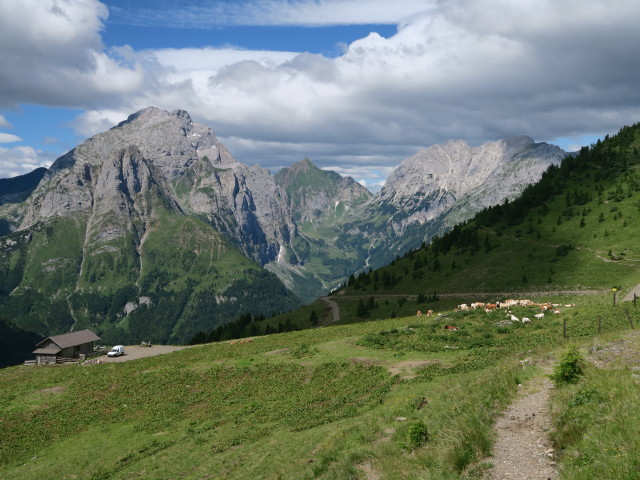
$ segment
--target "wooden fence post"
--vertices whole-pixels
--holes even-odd
[[[636,303],[637,297],[636,293],[634,293],[633,303],[634,307],[636,307]]]
[[[601,333],[601,328],[602,320],[601,316],[597,316],[598,329],[598,333]]]
[[[625,312],[627,316],[630,326],[632,329],[634,328],[633,321],[629,313],[629,310],[625,308]]]
[[[567,337],[567,321],[565,317],[563,320],[563,338],[566,339]]]

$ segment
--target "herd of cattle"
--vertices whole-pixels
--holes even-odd
[[[499,309],[506,309],[507,320],[503,322],[498,322],[499,324],[517,322],[526,323],[530,323],[531,319],[527,317],[519,318],[512,314],[510,308],[523,306],[528,307],[538,307],[541,312],[534,315],[534,319],[541,319],[545,316],[545,312],[549,311],[554,314],[560,314],[559,307],[575,307],[575,304],[554,304],[547,302],[541,303],[537,303],[530,300],[522,299],[518,300],[510,299],[502,302],[492,303],[475,302],[470,304],[460,304],[453,311],[463,311],[468,310],[483,309],[488,313],[492,312]],[[443,326],[447,330],[458,330],[457,326],[449,325]],[[426,316],[431,316],[433,312],[429,310]],[[418,311],[418,316],[422,316],[422,312]]]

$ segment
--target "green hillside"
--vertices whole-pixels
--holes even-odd
[[[129,233],[96,245],[83,245],[87,220],[81,216],[58,218],[27,231],[12,233],[0,239],[0,303],[4,315],[18,326],[45,336],[74,329],[91,328],[107,343],[122,343],[146,340],[155,343],[185,343],[198,331],[226,323],[242,313],[276,313],[296,307],[299,302],[273,275],[249,260],[212,228],[196,218],[159,213],[148,226],[143,245],[137,249],[133,236]]]
[[[252,341],[202,345],[162,356],[120,363],[82,366],[13,367],[0,370],[0,476],[5,479],[75,478],[80,479],[170,478],[289,479],[366,479],[372,472],[384,479],[477,478],[489,465],[480,461],[491,452],[493,420],[516,393],[519,384],[542,373],[535,363],[552,359],[570,342],[582,345],[601,345],[588,360],[602,359],[610,340],[631,333],[625,309],[637,321],[640,309],[628,304],[614,308],[608,306],[568,308],[528,325],[521,324],[501,325],[505,313],[477,311],[449,313],[443,318],[401,318],[260,337]],[[625,387],[626,397],[610,396],[602,389],[626,384],[629,372],[591,367],[582,384],[558,389],[560,420],[556,450],[582,448],[583,432],[595,448],[614,443],[622,457],[604,455],[595,451],[578,463],[574,454],[566,458],[576,469],[597,461],[600,471],[615,463],[617,472],[632,470],[637,431],[613,426],[615,417],[636,425],[640,408],[639,391]],[[605,394],[609,423],[589,421],[576,430],[574,416],[597,413]],[[533,307],[520,307],[515,314],[533,316]],[[458,326],[458,332],[443,330],[445,324]],[[599,328],[606,337],[595,339]],[[568,338],[562,336],[565,321]]]

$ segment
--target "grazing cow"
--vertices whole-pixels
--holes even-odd
[[[486,303],[485,306],[485,310],[488,314],[491,311],[496,309],[498,305],[490,303]]]
[[[560,310],[559,309],[555,309],[551,312],[555,314],[560,314]]]
[[[537,319],[542,319],[544,317],[544,313],[539,313],[534,315],[534,317]]]
[[[458,330],[458,327],[451,325],[445,325],[444,328],[446,330],[454,331]]]
[[[426,315],[428,316],[432,316],[433,314],[433,310],[428,310]]]
[[[460,310],[468,310],[469,308],[470,307],[466,304],[462,304],[458,305],[457,309]]]
[[[531,322],[530,318],[526,317],[523,317],[521,321],[523,321],[521,322],[525,324],[527,323],[531,323]]]
[[[419,309],[417,312],[417,316],[422,316],[422,313]]]
[[[486,305],[482,302],[473,302],[475,303],[471,303],[471,305],[470,305],[472,309],[480,308],[485,306]]]
[[[520,322],[520,318],[519,320],[516,316],[512,315],[507,315],[511,321],[518,322]]]

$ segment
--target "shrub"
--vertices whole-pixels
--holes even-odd
[[[419,420],[413,422],[409,427],[407,434],[407,447],[410,449],[414,449],[419,447],[425,444],[428,440],[428,431],[426,426],[423,421]]]
[[[578,381],[579,377],[583,375],[586,364],[584,359],[575,346],[572,346],[566,351],[558,365],[554,369],[554,373],[549,377],[558,385],[571,383],[575,383]]]
[[[603,396],[599,393],[597,389],[593,387],[584,388],[576,392],[568,403],[569,407],[578,407],[594,401],[600,402],[604,400]]]

